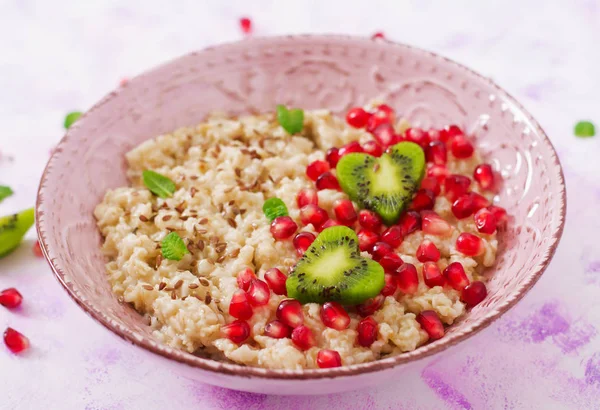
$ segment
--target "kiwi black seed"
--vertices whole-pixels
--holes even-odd
[[[348,196],[362,207],[378,213],[387,225],[396,223],[419,186],[425,171],[425,156],[422,148],[417,144],[410,142],[402,142],[395,145],[379,158],[363,153],[354,153],[343,156],[339,161],[336,167],[337,177],[341,187]]]
[[[361,257],[356,233],[350,228],[343,226],[333,226],[322,231],[298,262],[288,277],[286,284],[288,296],[296,299],[303,303],[323,303],[329,301],[337,301],[345,305],[355,305],[379,294],[384,285],[384,271],[381,265],[370,259]]]

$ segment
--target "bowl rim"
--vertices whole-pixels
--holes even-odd
[[[253,377],[276,380],[313,380],[365,374],[392,368],[437,354],[471,337],[487,327],[516,304],[533,286],[539,279],[553,258],[564,229],[566,217],[566,189],[563,171],[556,151],[546,133],[532,115],[511,95],[490,79],[461,64],[439,54],[417,47],[384,39],[375,40],[364,37],[334,34],[303,34],[282,36],[259,37],[224,43],[188,53],[151,68],[134,77],[130,81],[142,78],[159,69],[191,56],[209,52],[217,48],[221,49],[234,48],[242,44],[261,43],[265,45],[274,42],[292,42],[300,40],[308,40],[318,43],[329,43],[361,42],[367,45],[374,41],[385,42],[389,46],[424,54],[439,60],[442,64],[448,64],[476,78],[500,93],[516,107],[542,137],[542,142],[548,145],[551,153],[550,165],[558,169],[559,177],[560,199],[559,224],[547,245],[547,250],[538,266],[508,299],[477,321],[473,323],[460,333],[448,336],[408,352],[375,361],[329,369],[308,369],[294,370],[270,369],[240,365],[199,357],[151,340],[129,329],[117,326],[104,316],[101,310],[79,295],[75,286],[65,280],[63,272],[52,262],[55,258],[53,250],[49,248],[46,239],[45,218],[40,218],[45,186],[50,168],[63,151],[61,147],[67,144],[72,130],[78,128],[78,123],[68,130],[57,146],[44,169],[38,189],[36,203],[36,228],[42,251],[52,270],[54,275],[70,296],[87,314],[122,339],[160,356],[196,368],[215,373],[248,378]],[[118,92],[112,91],[82,115],[82,119],[117,96]]]

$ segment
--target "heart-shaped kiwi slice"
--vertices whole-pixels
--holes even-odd
[[[296,299],[303,303],[323,303],[329,301],[337,301],[345,305],[352,305],[361,303],[367,299],[379,294],[384,285],[384,270],[380,264],[368,258],[361,257],[360,253],[357,234],[351,229],[344,226],[335,226],[323,230],[300,259],[288,277],[286,284],[288,296]]]
[[[363,153],[353,153],[343,156],[339,161],[336,167],[337,177],[341,187],[346,194],[363,208],[369,209],[380,215],[384,222],[388,225],[396,223],[406,206],[410,202],[424,175],[425,167],[425,156],[422,148],[417,144],[410,142],[401,142],[393,146],[379,158]]]

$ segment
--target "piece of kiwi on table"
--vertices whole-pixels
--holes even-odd
[[[336,167],[337,178],[343,191],[354,201],[362,207],[377,212],[388,226],[397,222],[402,212],[410,202],[414,193],[418,188],[425,172],[425,157],[423,149],[417,144],[410,142],[401,142],[393,146],[379,158],[363,153],[353,153],[343,156],[339,161]]]
[[[9,254],[19,246],[24,236],[33,224],[34,222],[34,209],[30,208],[16,214],[0,217],[0,258]]]
[[[380,264],[370,259],[361,256],[358,244],[358,237],[352,229],[344,226],[333,226],[322,231],[298,262],[288,277],[286,284],[288,296],[296,299],[303,303],[323,303],[329,301],[337,301],[344,305],[355,305],[379,294],[384,285],[384,270]]]

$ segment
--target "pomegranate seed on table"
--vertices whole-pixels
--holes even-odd
[[[318,195],[316,190],[311,188],[304,188],[299,191],[297,197],[297,204],[299,209],[305,206],[310,204],[314,205],[318,205]]]
[[[302,309],[302,305],[297,300],[293,299],[285,299],[279,303],[276,313],[276,317],[285,324],[293,328],[295,328],[303,324],[304,318]]]
[[[461,128],[456,125],[451,125],[444,127],[440,132],[440,140],[444,142],[447,142],[457,136],[464,136],[464,133]]]
[[[257,278],[253,270],[249,268],[246,268],[238,273],[237,276],[236,280],[237,280],[238,287],[244,291],[247,291],[252,280],[257,279]]]
[[[325,326],[338,330],[342,330],[347,329],[350,323],[350,318],[348,314],[339,302],[326,302],[321,308],[320,313],[320,317]]]
[[[476,212],[483,208],[485,208],[491,205],[491,202],[486,198],[482,195],[475,192],[469,192],[468,194],[473,202],[473,206],[474,212]]]
[[[438,236],[446,236],[452,233],[453,227],[446,221],[434,211],[425,210],[421,212],[421,228],[423,231],[425,233]]]
[[[399,267],[396,272],[397,284],[398,288],[405,294],[413,294],[418,290],[418,286],[419,282],[417,269],[413,264],[405,263]]]
[[[8,309],[12,309],[16,308],[21,305],[23,299],[22,296],[18,290],[14,288],[9,288],[0,292],[0,304]]]
[[[439,195],[441,191],[441,187],[439,182],[436,178],[432,177],[425,177],[421,182],[421,183],[420,189],[426,189],[432,191],[435,196]]]
[[[301,350],[307,350],[316,345],[314,336],[312,332],[306,325],[301,325],[293,329],[291,337],[293,344]]]
[[[421,216],[419,212],[413,211],[408,211],[402,215],[397,225],[400,226],[402,235],[405,237],[411,233],[417,230],[421,229]]]
[[[370,316],[361,320],[358,325],[357,330],[358,333],[357,338],[357,343],[361,346],[366,347],[370,347],[375,341],[377,337],[378,325],[376,321]]]
[[[349,110],[346,116],[346,122],[351,126],[355,128],[364,128],[366,125],[369,118],[371,114],[360,107],[356,107]]]
[[[359,242],[359,249],[362,251],[366,251],[370,252],[374,246],[380,239],[378,234],[370,230],[366,229],[361,229],[357,234]]]
[[[474,151],[474,147],[468,139],[463,136],[455,136],[450,143],[450,148],[452,153],[454,157],[461,159],[468,158],[472,156]]]
[[[468,194],[464,194],[457,198],[453,203],[451,209],[454,216],[458,219],[463,219],[468,217],[472,215],[474,211],[474,205],[472,196]]]
[[[411,205],[411,209],[416,211],[427,210],[433,209],[435,202],[435,197],[434,193],[430,190],[426,189],[419,189],[413,198]]]
[[[461,299],[466,303],[469,308],[475,306],[485,299],[487,295],[487,291],[486,287],[484,283],[480,281],[475,281],[465,287],[462,291]]]
[[[295,233],[298,228],[297,224],[288,216],[281,216],[274,219],[270,226],[270,230],[273,236],[277,240],[281,240],[286,239],[290,237]]]
[[[326,172],[330,170],[329,162],[322,160],[316,160],[309,164],[306,169],[306,174],[312,181],[316,181],[319,176]]]
[[[436,262],[425,262],[423,266],[423,279],[426,285],[431,288],[437,286],[443,286],[446,284],[446,280]]]
[[[310,232],[301,232],[295,235],[293,240],[293,244],[296,249],[298,256],[302,256],[311,245],[315,239],[315,235]]]
[[[4,342],[7,347],[12,353],[17,354],[22,352],[26,350],[30,347],[29,339],[19,332],[12,328],[8,327],[5,331],[3,335]]]
[[[331,147],[333,148],[328,149],[326,153],[326,159],[328,162],[330,166],[330,168],[335,168],[340,158],[339,151],[340,150],[336,147]]]
[[[379,260],[379,264],[383,267],[385,272],[394,274],[397,270],[404,262],[398,254],[394,253],[388,253]]]
[[[318,227],[319,232],[327,228],[335,226],[342,226],[338,221],[330,219],[328,219],[319,229]]]
[[[32,250],[35,256],[40,258],[43,257],[43,253],[41,249],[41,246],[39,240],[38,241],[37,239],[32,248]]]
[[[508,218],[507,213],[505,209],[501,207],[492,205],[488,207],[488,209],[494,216],[496,220],[497,226],[498,228],[503,227],[506,225]]]
[[[381,291],[381,295],[385,296],[389,296],[393,295],[396,291],[398,287],[397,284],[396,279],[393,275],[389,273],[385,273],[385,284]]]
[[[431,162],[438,165],[445,165],[447,161],[447,153],[446,146],[443,142],[439,141],[432,141],[427,145],[426,152],[426,156],[427,162]]]
[[[362,147],[358,141],[353,141],[341,147],[338,151],[339,158],[341,158],[346,155],[350,153],[362,153],[363,151]]]
[[[445,165],[430,164],[432,163],[428,164],[427,165],[426,177],[432,177],[437,179],[439,184],[443,184],[448,175],[448,171]]]
[[[368,316],[372,314],[376,311],[382,306],[385,299],[384,295],[378,295],[374,297],[369,299],[362,303],[356,306],[357,313],[364,317]]]
[[[479,232],[486,234],[492,234],[496,231],[497,227],[497,223],[494,214],[487,209],[482,207],[474,216],[475,224]]]
[[[317,357],[317,364],[319,368],[330,368],[341,367],[342,363],[340,354],[336,350],[323,349],[318,352]]]
[[[385,230],[381,235],[381,240],[389,245],[394,248],[398,247],[403,241],[402,228],[397,225],[393,225]]]
[[[428,335],[431,340],[435,340],[439,339],[445,335],[444,327],[436,312],[432,310],[425,310],[418,314],[416,318],[417,321],[423,329]]]
[[[357,221],[358,217],[355,208],[353,204],[350,200],[346,199],[338,199],[333,203],[333,208],[336,218],[342,225],[349,226],[353,225]]]
[[[394,129],[392,125],[388,123],[383,123],[375,128],[372,132],[374,136],[377,141],[382,147],[382,149],[387,149],[391,145],[393,145],[397,138]]]
[[[467,193],[470,186],[471,182],[470,178],[462,175],[453,174],[445,178],[444,184],[445,192],[446,197],[452,202],[453,202],[459,197]]]
[[[265,335],[274,338],[278,339],[285,338],[289,338],[291,334],[292,329],[288,326],[282,322],[278,320],[273,320],[265,325],[264,332]]]
[[[406,141],[412,142],[417,144],[424,148],[428,146],[429,140],[429,135],[420,128],[410,128],[405,131],[405,137]]]
[[[328,171],[319,176],[316,182],[316,186],[318,190],[330,189],[337,190],[341,190],[339,183],[336,177],[332,173]]]
[[[327,212],[323,209],[313,204],[308,204],[300,209],[300,217],[302,224],[306,225],[311,224],[317,229],[323,225],[329,218]]]
[[[227,325],[222,326],[220,330],[222,335],[237,344],[240,344],[247,340],[250,335],[250,328],[249,324],[245,321],[241,320],[236,320],[231,323]]]
[[[366,142],[362,145],[363,151],[363,152],[376,157],[380,157],[383,153],[383,149],[380,144],[376,141],[375,140],[371,140]]]
[[[232,297],[229,307],[229,314],[234,317],[238,319],[246,320],[251,318],[253,314],[253,310],[249,300],[248,295],[242,289],[235,291]]]
[[[270,290],[268,285],[263,280],[256,279],[251,282],[247,292],[247,297],[251,305],[256,306],[261,306],[267,304],[269,300],[270,296]]]
[[[378,261],[379,260],[384,256],[388,254],[393,252],[393,248],[387,243],[382,241],[375,243],[371,251],[374,260]]]
[[[482,239],[475,235],[467,232],[462,232],[456,240],[456,249],[462,253],[468,256],[477,256],[483,253],[484,249],[484,245]]]
[[[384,39],[385,37],[383,32],[375,32],[371,37],[371,39],[375,40],[376,39]]]
[[[427,262],[429,261],[436,262],[440,259],[441,255],[439,250],[436,246],[432,241],[428,239],[424,239],[419,246],[416,252],[417,259],[421,262]]]
[[[475,180],[483,190],[488,190],[494,186],[494,172],[490,164],[480,164],[475,168],[473,176]]]
[[[239,21],[240,27],[243,33],[246,34],[250,34],[252,31],[252,20],[246,17],[242,17]]]
[[[443,273],[447,280],[449,285],[456,290],[460,291],[466,287],[470,282],[465,272],[463,265],[459,262],[453,262],[447,266]]]
[[[287,295],[286,283],[287,277],[280,269],[276,268],[270,268],[265,272],[264,276],[265,280],[273,292],[278,295]]]
[[[382,225],[382,221],[378,214],[366,209],[361,209],[358,214],[358,220],[360,225],[364,228],[368,229],[372,231],[377,231]]]

